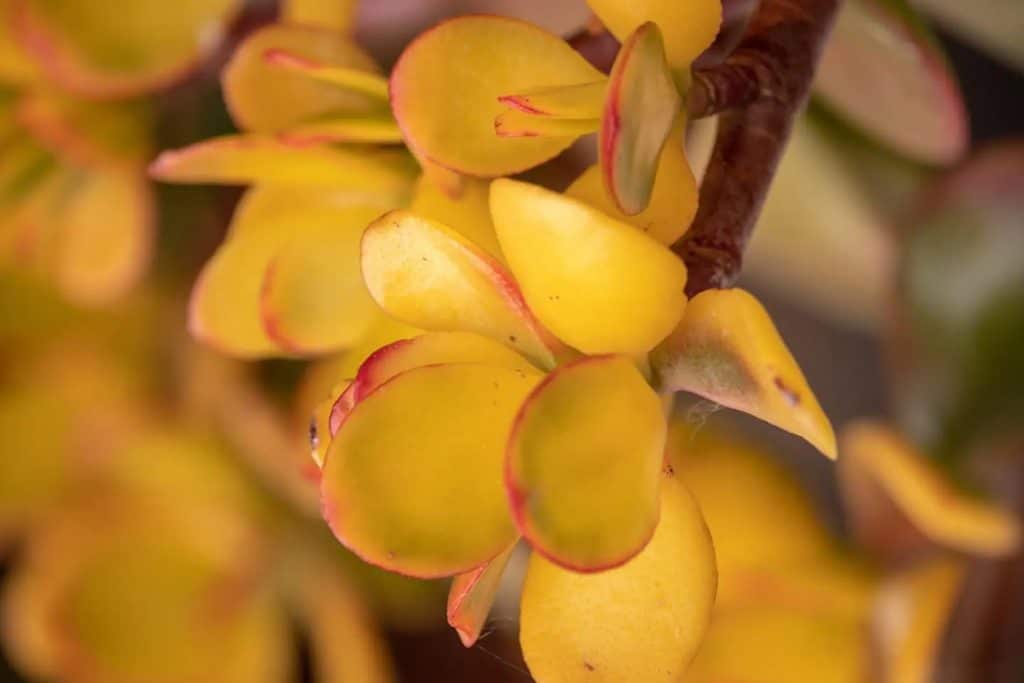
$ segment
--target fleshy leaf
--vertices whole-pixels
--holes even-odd
[[[878,643],[880,662],[885,681],[892,683],[912,683],[933,679],[935,661],[958,595],[964,583],[965,568],[962,562],[952,558],[940,558],[893,576],[881,587],[872,621],[873,641]]]
[[[49,78],[68,91],[92,97],[120,97],[138,94],[166,86],[182,78],[218,46],[226,28],[241,4],[236,0],[187,0],[171,4],[158,0],[138,0],[130,3],[90,0],[16,0],[14,16],[15,32],[25,49],[32,53]]]
[[[600,123],[597,118],[576,119],[572,118],[558,118],[538,116],[516,109],[510,109],[503,112],[496,117],[494,123],[494,133],[500,138],[534,138],[539,137],[572,139],[598,131]]]
[[[557,564],[576,571],[600,571],[623,564],[643,549],[657,526],[662,463],[666,429],[661,401],[627,356],[599,356],[586,358],[561,366],[547,376],[521,407],[509,437],[506,467],[506,487],[517,526],[536,551]]]
[[[140,169],[125,169],[116,167],[94,171],[83,178],[62,208],[62,216],[51,246],[54,272],[57,284],[66,297],[81,304],[102,305],[123,294],[136,284],[148,265],[154,226],[154,199]]]
[[[626,2],[622,0],[587,0],[588,5],[601,21],[620,41],[624,41],[644,22],[656,23],[664,34],[665,49],[669,64],[675,69],[688,68],[695,58],[710,45],[718,33],[722,18],[722,0],[633,0]]]
[[[337,538],[365,561],[412,577],[433,578],[465,572],[500,554],[517,536],[502,489],[502,462],[506,437],[517,408],[539,378],[535,375],[500,367],[476,364],[431,365],[404,372],[382,385],[355,406],[330,445],[321,483],[323,513]]]
[[[305,145],[337,142],[342,143],[401,143],[401,134],[394,120],[388,115],[360,117],[328,117],[294,125],[285,133],[280,134],[281,139],[290,145]]]
[[[355,67],[322,62],[285,49],[273,48],[263,53],[263,59],[270,65],[295,72],[307,78],[342,89],[362,94],[380,101],[386,101],[388,96],[388,84],[386,79],[374,73]]]
[[[851,0],[843,4],[820,63],[815,89],[842,117],[897,151],[925,163],[948,164],[957,160],[967,149],[969,138],[967,115],[957,81],[936,39],[927,27],[902,0]]]
[[[273,24],[253,33],[234,53],[223,73],[222,82],[226,102],[235,122],[244,130],[260,133],[278,132],[328,114],[356,116],[382,110],[385,106],[379,97],[321,82],[300,71],[284,68],[269,61],[267,55],[279,50],[293,57],[293,61],[351,69],[384,82],[374,61],[350,39],[333,31],[307,26]]]
[[[510,547],[490,561],[468,572],[454,577],[449,592],[447,606],[447,621],[456,631],[464,647],[472,647],[479,637],[495,599],[505,568],[516,546],[514,542]]]
[[[529,357],[549,365],[554,364],[552,351],[545,341],[545,334],[526,304],[515,281],[502,265],[450,228],[406,211],[394,211],[380,218],[367,229],[362,242],[362,270],[370,293],[382,308],[394,317],[421,328],[436,331],[469,331],[485,335],[517,348]]]
[[[393,151],[322,146],[290,145],[275,138],[253,135],[237,135],[211,139],[179,150],[165,151],[150,166],[150,175],[165,182],[188,183],[234,184],[266,183],[345,188],[383,197],[396,198],[406,195],[414,175],[413,167],[406,156]]]
[[[520,283],[526,300],[541,322],[561,340],[586,353],[644,353],[661,341],[679,321],[687,301],[683,291],[686,280],[686,268],[672,252],[632,227],[582,203],[534,185],[501,178],[491,184],[491,209],[497,235],[510,267]]]
[[[412,212],[443,224],[452,228],[496,259],[503,262],[503,256],[495,234],[489,208],[489,182],[469,177],[463,178],[457,196],[451,196],[425,174],[420,177],[415,187],[410,208]]]
[[[381,313],[366,289],[360,271],[360,242],[365,227],[382,212],[376,207],[354,207],[344,210],[309,212],[297,206],[296,211],[301,217],[292,224],[299,230],[275,255],[264,275],[260,299],[261,316],[268,335],[280,346],[294,353],[321,353],[350,346],[361,338]]]
[[[712,624],[686,676],[688,683],[718,683],[735,681],[745,683],[777,683],[781,681],[813,681],[817,683],[856,683],[873,680],[863,622],[804,612],[797,609],[755,606],[734,610],[716,611]]]
[[[687,391],[728,407],[745,412],[805,439],[826,456],[834,459],[836,454],[835,436],[832,427],[798,366],[761,303],[743,289],[706,290],[692,299],[678,328],[652,355],[652,363],[664,388],[673,391]]]
[[[500,96],[602,80],[603,76],[560,38],[526,22],[494,16],[465,16],[444,21],[421,35],[404,50],[391,75],[390,90],[392,109],[407,142],[418,156],[464,174],[492,177],[526,170],[550,159],[570,145],[574,137],[501,138],[495,135],[494,119],[508,107],[499,100]]]
[[[687,159],[683,145],[684,126],[678,125],[661,150],[649,205],[641,212],[632,216],[621,213],[605,189],[600,164],[591,166],[579,176],[565,192],[566,196],[585,202],[618,220],[635,226],[662,244],[671,245],[686,232],[696,213],[698,202],[697,183]]]
[[[308,420],[305,434],[308,444],[311,457],[317,469],[321,469],[326,459],[326,454],[336,429],[330,427],[331,417],[335,404],[341,396],[345,394],[351,382],[347,380],[343,380],[334,385],[328,395],[316,404]],[[314,471],[314,479],[319,477]]]
[[[610,75],[599,137],[599,156],[605,188],[617,209],[628,215],[635,215],[647,208],[653,189],[660,156],[681,106],[681,99],[665,59],[664,48],[660,31],[654,23],[644,23],[626,40],[618,54]]]
[[[592,82],[536,89],[522,93],[501,95],[498,100],[511,108],[539,117],[549,117],[565,119],[595,119],[600,117],[603,108],[607,86],[607,79],[602,78]]]
[[[375,351],[362,363],[354,380],[346,391],[338,396],[330,418],[331,433],[335,434],[352,408],[378,387],[397,375],[417,367],[442,364],[477,363],[516,370],[531,374],[538,374],[538,370],[512,349],[502,344],[477,334],[462,332],[433,332],[406,339],[398,340]]]
[[[561,568],[537,554],[531,556],[522,595],[520,639],[526,661],[535,679],[542,681],[643,681],[680,680],[691,658],[697,650],[709,622],[715,594],[716,578],[713,546],[696,503],[680,481],[666,475],[662,489],[660,521],[651,541],[642,552],[620,568],[594,574],[582,574]]]
[[[879,486],[916,527],[935,542],[963,552],[992,556],[1012,554],[1020,546],[1021,532],[1019,522],[1013,514],[985,501],[976,499],[957,489],[945,476],[908,442],[889,428],[881,424],[863,421],[849,426],[843,433],[840,470],[844,493],[851,502],[862,501],[870,493],[864,487]],[[855,506],[851,509],[856,530],[867,533],[868,511]]]
[[[321,27],[340,33],[351,33],[354,28],[358,2],[354,0],[283,0],[281,11],[281,17],[283,22],[291,24],[297,24]]]

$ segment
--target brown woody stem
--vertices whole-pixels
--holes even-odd
[[[795,119],[805,104],[821,52],[838,8],[839,0],[762,0],[736,49],[721,64],[696,70],[688,97],[688,112],[693,119],[720,113],[716,142],[701,188],[699,210],[688,233],[671,247],[686,262],[689,273],[687,293],[691,296],[707,289],[732,286],[740,274],[743,253],[758,217]],[[607,69],[614,58],[614,39],[591,29],[570,40],[597,67]]]

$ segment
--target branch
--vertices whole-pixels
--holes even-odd
[[[671,247],[689,267],[687,294],[692,296],[706,289],[732,286],[740,272],[743,252],[750,237],[795,120],[806,101],[823,45],[838,9],[839,0],[762,0],[736,49],[720,64],[695,70],[686,103],[691,119],[720,114],[716,143],[701,187],[699,211],[686,235]],[[607,71],[614,59],[614,39],[590,27],[569,41],[597,67]]]

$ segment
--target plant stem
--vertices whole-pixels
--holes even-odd
[[[742,258],[795,120],[805,104],[824,43],[838,10],[839,0],[762,0],[736,49],[720,64],[695,70],[687,106],[692,119],[719,113],[718,133],[709,165],[701,185],[699,210],[688,233],[671,247],[688,266],[687,294],[692,296],[706,289],[732,286],[740,274]],[[606,70],[615,56],[608,36],[590,29],[569,40],[595,65]]]

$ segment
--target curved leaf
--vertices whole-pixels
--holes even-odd
[[[455,629],[464,647],[471,647],[479,637],[495,599],[506,566],[516,547],[516,542],[504,551],[493,559],[471,571],[457,576],[453,580],[449,592],[446,611],[448,623]]]
[[[718,33],[722,18],[722,4],[721,0],[633,0],[626,2],[619,0],[587,0],[588,5],[601,21],[620,41],[624,41],[644,22],[654,22],[664,34],[665,48],[669,63],[675,69],[688,68],[695,58],[710,45]]]

